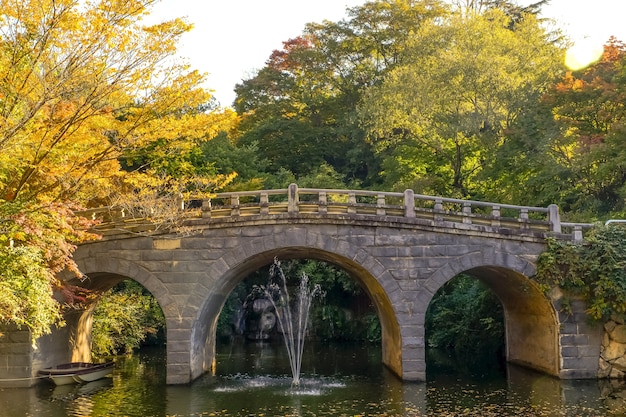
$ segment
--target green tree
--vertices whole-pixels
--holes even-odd
[[[552,43],[549,36],[533,15],[527,15],[510,30],[511,18],[496,8],[482,14],[454,15],[447,19],[428,22],[415,32],[404,62],[392,70],[381,85],[369,90],[360,108],[361,117],[370,137],[384,153],[387,184],[396,188],[412,188],[419,192],[443,194],[463,197],[477,194],[481,189],[480,174],[484,166],[489,164],[504,141],[506,133],[523,109],[550,86],[559,74],[562,51]]]
[[[87,302],[88,294],[82,289],[60,282],[55,275],[66,268],[80,276],[80,272],[71,258],[76,242],[89,239],[93,235],[86,231],[91,221],[74,215],[73,211],[76,207],[61,203],[48,203],[44,205],[36,203],[23,203],[19,201],[5,201],[0,203],[0,324],[13,324],[20,328],[24,326],[30,329],[33,341],[38,337],[49,332],[52,325],[62,325],[61,306]]]
[[[383,0],[370,2],[348,10],[349,18],[341,21],[307,25],[302,36],[285,42],[283,50],[274,51],[263,68],[253,77],[236,86],[237,98],[234,107],[242,116],[240,143],[248,145],[255,143],[264,158],[268,159],[270,173],[284,167],[299,177],[325,162],[343,176],[345,183],[359,183],[369,187],[378,183],[379,162],[358,123],[355,111],[365,89],[380,82],[389,69],[401,62],[405,44],[411,33],[425,21],[447,13],[442,2],[431,0]]]
[[[506,142],[500,149],[492,165],[494,182],[493,193],[496,197],[507,195],[517,203],[543,205],[555,203],[573,219],[605,218],[624,215],[626,204],[626,170],[624,148],[624,110],[623,106],[626,90],[626,48],[623,43],[612,38],[606,46],[600,61],[580,71],[568,72],[557,82],[532,106],[528,106],[510,130]]]
[[[44,267],[45,263],[42,254],[34,248],[25,246],[17,247],[6,246],[0,248],[0,268],[3,272],[0,282],[0,323],[8,324],[12,323],[20,327],[25,326],[31,329],[33,339],[45,334],[51,326],[62,322],[59,306],[54,300],[50,284],[51,279],[49,270]]]
[[[526,6],[519,6],[516,1],[502,0],[452,0],[451,3],[453,4],[459,9],[468,13],[482,13],[492,9],[498,9],[504,11],[512,19],[511,21],[512,25],[519,21],[523,20],[525,15],[530,14],[536,15],[540,13],[541,7],[548,4],[551,0],[541,0],[535,3],[532,3]]]

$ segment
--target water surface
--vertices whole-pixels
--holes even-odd
[[[47,383],[30,388],[0,390],[0,417],[26,416],[41,417],[82,416],[332,416],[626,416],[626,385],[602,381],[563,381],[510,365],[499,372],[486,372],[473,375],[456,373],[448,367],[429,366],[429,380],[424,383],[402,383],[382,365],[380,348],[309,343],[305,348],[302,382],[298,388],[291,387],[290,369],[282,345],[248,343],[219,346],[216,375],[205,375],[191,384],[182,386],[165,386],[165,372],[164,350],[145,350],[136,355],[116,358],[116,369],[110,378],[83,385],[57,387]]]

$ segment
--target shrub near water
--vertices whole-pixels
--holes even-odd
[[[93,317],[92,344],[92,355],[99,357],[115,354],[131,352],[147,341],[154,343],[159,342],[165,327],[165,320],[162,312],[156,300],[139,285],[133,281],[125,281],[107,292],[99,301],[94,311]]]

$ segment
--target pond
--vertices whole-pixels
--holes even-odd
[[[593,380],[577,381],[562,381],[518,367],[508,365],[497,371],[473,375],[454,372],[449,368],[429,365],[429,380],[424,383],[402,383],[382,365],[380,347],[307,343],[302,369],[303,373],[300,387],[292,389],[289,364],[285,357],[284,346],[259,343],[239,343],[218,346],[216,375],[205,375],[191,384],[182,386],[165,386],[165,353],[163,349],[145,349],[134,355],[116,358],[116,367],[112,377],[82,385],[56,387],[48,382],[29,388],[0,390],[0,417],[32,416],[36,417],[81,416],[353,416],[589,416],[626,415],[626,385]]]

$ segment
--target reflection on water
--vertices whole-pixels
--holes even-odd
[[[475,377],[464,377],[452,372],[450,368],[439,368],[429,365],[429,380],[425,383],[402,383],[380,364],[380,348],[318,345],[310,343],[304,356],[302,385],[296,389],[291,387],[291,372],[281,345],[253,344],[221,346],[218,350],[216,375],[206,375],[191,384],[182,386],[165,386],[164,350],[146,351],[134,356],[118,358],[113,376],[93,383],[57,387],[47,383],[26,389],[0,389],[0,417],[34,416],[39,417],[82,416],[239,416],[243,415],[320,416],[599,416],[626,414],[626,385],[604,381],[562,381],[517,367],[507,366],[504,374],[485,373]]]

